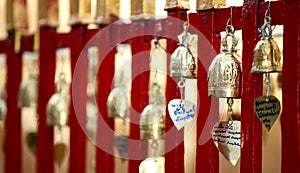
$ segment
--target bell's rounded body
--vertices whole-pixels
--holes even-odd
[[[126,117],[127,114],[128,116],[129,107],[129,103],[127,93],[125,89],[126,88],[119,87],[117,87],[113,89],[109,95],[107,103],[108,112],[108,116],[111,118],[118,117]]]
[[[164,121],[164,113],[162,108],[163,107],[155,104],[148,104],[144,109],[141,115],[140,122],[140,138],[144,140],[149,139],[158,139],[164,132],[164,126],[165,128]]]
[[[18,106],[19,108],[24,107],[35,107],[37,106],[38,92],[38,81],[36,77],[30,76],[27,80],[21,83],[20,88],[18,95]]]
[[[281,52],[276,42],[271,38],[266,37],[262,37],[260,41],[257,44],[254,50],[254,57],[252,66],[251,73],[257,73],[276,72],[281,72],[282,70],[281,64],[280,59],[281,61]]]
[[[50,99],[48,103],[46,108],[47,116],[47,124],[51,126],[55,126],[56,125],[60,127],[68,124],[69,106],[69,100],[67,96],[60,93],[55,93]]]
[[[241,82],[242,76],[241,59],[237,53],[233,52],[222,52],[215,57],[210,66],[208,72],[208,96],[212,97],[225,98],[231,97],[232,98],[240,98],[241,96]]]
[[[170,63],[170,74],[172,78],[182,78],[180,77],[188,78],[197,78],[197,65],[196,60],[197,60],[190,52],[192,51],[187,49],[191,49],[184,46],[180,46],[172,53]]]

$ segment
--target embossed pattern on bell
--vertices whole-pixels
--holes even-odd
[[[184,24],[183,26],[184,30],[178,37],[179,43],[179,47],[172,53],[170,63],[170,73],[171,77],[176,78],[182,78],[180,77],[189,78],[197,78],[197,58],[193,54],[194,51],[190,45],[191,43],[195,38],[195,36],[189,33],[188,30],[188,26]]]
[[[257,44],[254,50],[254,58],[252,66],[251,73],[256,73],[275,72],[281,72],[282,70],[281,61],[280,63],[281,57],[281,52],[277,44],[273,39],[274,38],[267,38],[263,37]]]
[[[241,87],[242,73],[241,58],[236,52],[236,46],[238,42],[235,37],[234,33],[235,31],[233,25],[226,25],[226,34],[221,43],[222,47],[221,52],[213,60],[208,70],[208,97],[229,98],[241,98]],[[228,47],[227,40],[228,36],[232,38],[232,44],[230,50]]]
[[[241,97],[241,62],[240,58],[237,54],[233,53],[234,54],[228,53],[219,53],[221,54],[217,55],[211,64],[209,68],[208,75],[208,96],[216,97],[221,98],[229,98],[227,97],[237,98]]]
[[[251,73],[259,73],[276,72],[280,72],[282,71],[281,60],[281,52],[277,44],[272,37],[272,33],[271,22],[272,20],[270,16],[265,16],[264,20],[264,24],[258,29],[261,35],[261,39],[260,40],[256,45],[254,52],[253,62],[252,66]]]

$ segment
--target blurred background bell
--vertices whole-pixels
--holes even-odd
[[[141,115],[140,122],[140,138],[144,140],[149,139],[158,139],[164,132],[164,119],[163,110],[159,107],[154,104],[148,104],[144,109]]]
[[[241,98],[241,76],[242,72],[241,65],[241,60],[240,56],[236,53],[237,51],[236,49],[237,41],[234,36],[234,30],[233,26],[229,25],[226,28],[226,36],[222,40],[222,50],[213,60],[209,68],[208,73],[208,97],[229,98]],[[232,37],[232,44],[231,49],[228,49],[227,40],[228,36]]]
[[[261,38],[259,42],[257,44],[254,50],[254,57],[252,66],[251,73],[259,73],[276,72],[280,72],[282,71],[281,62],[280,64],[281,56],[281,52],[277,44],[272,37],[271,18],[272,17],[266,16],[264,19],[264,23],[259,30],[260,34],[261,32]]]
[[[21,83],[18,95],[18,104],[19,108],[26,107],[31,107],[35,108],[37,106],[38,92],[38,80],[36,76],[31,75],[29,78]]]

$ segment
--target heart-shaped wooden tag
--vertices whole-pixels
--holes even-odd
[[[25,139],[25,143],[26,141],[27,146],[32,154],[35,155],[36,155],[36,150],[37,146],[36,148],[37,143],[36,145],[37,139],[37,132],[30,132],[26,135]]]
[[[240,121],[232,121],[228,122],[221,122],[214,125],[212,134],[212,138],[216,147],[227,160],[234,166],[236,165],[240,157],[240,151],[241,145],[240,136],[240,125],[241,125]]]
[[[186,100],[176,99],[172,99],[168,104],[168,111],[171,118],[173,122],[177,129],[178,130],[182,129],[187,123],[192,121],[195,117],[196,105],[191,102]]]
[[[58,165],[59,167],[61,166],[63,162],[66,157],[67,153],[67,148],[66,144],[62,143],[56,143],[54,146],[55,158],[54,156],[55,161]]]
[[[275,97],[273,96],[261,96],[257,98],[254,103],[254,111],[255,111],[257,116],[259,119],[267,129],[269,131],[277,119],[280,113],[281,109],[280,101]]]

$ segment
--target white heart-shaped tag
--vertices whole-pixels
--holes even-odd
[[[280,101],[274,96],[261,96],[257,98],[254,103],[254,111],[255,111],[257,116],[267,129],[269,131],[277,119],[280,113],[281,109]]]
[[[240,130],[241,122],[239,121],[231,121],[229,122],[224,122],[216,123],[213,128],[212,137],[214,143],[217,148],[228,161],[234,166],[236,165],[240,157],[241,140],[240,139],[241,135]]]
[[[195,117],[196,105],[191,102],[186,100],[176,99],[172,99],[168,104],[168,111],[171,118],[173,122],[177,129],[178,130],[179,130],[184,127],[187,123],[192,121]]]

